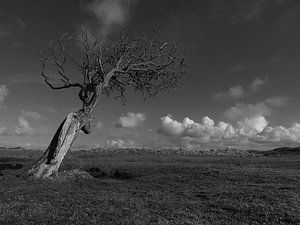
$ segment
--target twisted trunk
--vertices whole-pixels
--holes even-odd
[[[78,135],[80,130],[87,134],[90,133],[90,126],[91,116],[93,111],[99,100],[102,90],[107,87],[111,78],[114,74],[116,69],[112,69],[105,77],[104,81],[96,86],[93,95],[90,99],[87,104],[84,104],[83,109],[73,113],[69,113],[65,120],[61,123],[48,147],[44,153],[34,165],[28,170],[24,172],[22,176],[27,177],[42,178],[46,178],[57,172],[65,156],[69,150]]]
[[[82,129],[84,121],[86,121],[84,117],[78,112],[73,113],[69,113],[65,120],[61,123],[54,136],[48,147],[44,153],[40,158],[30,169],[25,172],[23,176],[29,177],[40,178],[44,178],[48,177],[57,172],[60,166],[62,161],[76,138],[80,130]]]

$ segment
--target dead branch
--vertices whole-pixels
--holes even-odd
[[[61,89],[73,87],[80,87],[79,97],[83,104],[83,108],[95,103],[102,92],[109,96],[113,93],[117,93],[114,98],[122,100],[123,104],[126,100],[125,94],[128,89],[132,89],[136,92],[140,92],[145,99],[156,95],[162,91],[169,90],[178,86],[185,71],[185,67],[184,58],[177,52],[178,47],[167,42],[159,40],[155,37],[149,40],[144,37],[139,37],[130,41],[123,35],[119,42],[103,44],[100,38],[92,37],[86,32],[85,33],[82,29],[80,39],[73,41],[74,35],[62,35],[58,41],[49,43],[49,54],[46,60],[42,62],[42,74],[47,85],[54,89]],[[49,77],[45,73],[45,63],[50,61],[56,69],[59,79],[64,85],[56,86],[49,81]],[[82,74],[82,83],[75,83],[71,81],[66,70],[66,62],[72,62]],[[83,60],[80,62],[75,56],[71,54],[71,45],[78,44],[82,46]]]

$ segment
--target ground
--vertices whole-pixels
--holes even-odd
[[[42,152],[38,151],[10,150],[1,149],[0,154],[0,224],[100,224],[107,225],[126,224],[130,225],[139,224],[231,224],[300,224],[300,156],[253,156],[249,155],[217,156],[177,154],[149,151],[99,151],[79,151],[68,154],[62,166],[60,175],[52,179],[36,181],[15,177],[28,167]]]

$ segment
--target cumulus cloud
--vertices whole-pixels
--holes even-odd
[[[173,142],[179,145],[187,147],[200,144],[206,144],[214,142],[218,139],[222,138],[222,135],[227,137],[236,135],[236,130],[229,124],[223,122],[216,125],[214,121],[210,118],[206,116],[202,120],[202,122],[195,122],[187,117],[180,122],[174,119],[169,115],[168,116],[162,117],[160,126],[158,130],[158,133],[163,135],[169,138]]]
[[[180,122],[174,119],[169,115],[161,118],[161,123],[157,133],[166,136],[169,140],[177,145],[192,148],[203,146],[220,145],[224,146],[228,144],[241,145],[245,145],[263,143],[275,143],[277,144],[285,142],[291,144],[300,143],[300,124],[296,123],[290,128],[286,128],[281,126],[275,127],[268,127],[268,122],[264,116],[258,115],[260,116],[247,117],[233,124],[227,123],[222,121],[216,124],[215,121],[207,116],[203,118],[201,122],[195,122],[189,118],[185,118]]]
[[[270,127],[265,128],[262,133],[252,138],[253,140],[254,141],[264,143],[277,143],[286,144],[295,143],[299,144],[300,142],[300,123],[294,123],[291,127],[287,128],[282,126]]]
[[[254,116],[256,117],[245,118],[244,120],[240,121],[238,121],[238,131],[239,135],[248,136],[248,137],[251,136],[251,137],[257,134],[262,132],[266,127],[268,124],[268,123],[265,117],[261,116]]]
[[[27,110],[29,111],[23,110],[21,112],[22,117],[25,118],[31,119],[38,120],[44,119],[44,117],[39,113],[35,111]]]
[[[216,124],[215,121],[207,116],[203,118],[201,122],[196,122],[186,116],[181,122],[174,119],[170,115],[161,118],[161,124],[157,132],[165,136],[172,142],[180,146],[192,148],[207,146],[223,145],[240,145],[247,146],[251,144],[273,143],[278,145],[283,144],[300,144],[300,124],[296,123],[288,128],[281,126],[272,127],[267,125],[269,124],[266,117],[272,115],[274,107],[281,107],[286,105],[289,99],[289,97],[275,96],[254,104],[238,103],[225,111],[224,116],[232,122],[228,123],[222,121]]]
[[[9,92],[8,88],[7,87],[7,86],[2,84],[1,86],[0,84],[0,108],[2,104],[3,103],[5,98],[8,96]]]
[[[289,99],[288,97],[276,96],[275,96],[262,101],[255,104],[249,103],[251,104],[242,103],[238,103],[234,106],[231,107],[224,112],[225,117],[230,120],[235,121],[248,117],[260,116],[270,116],[273,112],[273,107],[281,107],[286,105]]]
[[[224,112],[225,117],[228,119],[232,121],[236,121],[241,119],[243,118],[257,116],[261,115],[264,116],[268,116],[272,114],[272,108],[271,108],[266,104],[263,102],[259,102],[255,104],[253,104],[237,103],[236,105],[231,107]]]
[[[158,132],[164,134],[168,134],[173,137],[176,137],[182,134],[182,133],[189,124],[193,124],[194,122],[187,117],[181,122],[179,122],[173,119],[171,115],[169,115],[160,119],[162,123],[158,130]]]
[[[96,18],[98,31],[100,34],[104,36],[111,32],[115,28],[123,25],[126,24],[129,18],[129,10],[133,3],[137,1],[133,0],[94,0],[94,1],[87,3],[84,4],[84,7],[85,11],[92,15]]]
[[[20,116],[18,119],[18,124],[15,130],[14,129],[14,134],[20,136],[32,135],[34,133],[34,129],[30,126],[29,122],[24,117]]]
[[[109,147],[116,148],[134,148],[136,145],[134,141],[132,140],[115,139],[110,139],[106,141],[106,143]]]
[[[136,127],[141,123],[147,119],[143,113],[137,113],[129,112],[125,115],[122,115],[119,119],[115,126],[121,128],[132,128]]]

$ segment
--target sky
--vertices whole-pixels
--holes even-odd
[[[81,104],[75,89],[53,90],[46,85],[40,75],[41,67],[39,60],[39,51],[47,47],[49,41],[57,39],[61,34],[77,32],[80,27],[92,29],[108,41],[117,40],[124,33],[131,37],[143,34],[147,36],[155,29],[160,39],[179,45],[187,66],[187,71],[179,88],[145,101],[134,93],[129,94],[125,106],[113,98],[103,97],[96,108],[93,124],[93,132],[88,135],[81,133],[73,145],[80,147],[140,147],[155,148],[176,147],[192,149],[199,149],[232,147],[242,149],[266,149],[283,146],[300,146],[300,93],[299,89],[300,77],[300,2],[296,0],[140,0],[11,0],[0,2],[0,146],[44,147],[48,145],[56,129],[67,114],[80,108]]]

